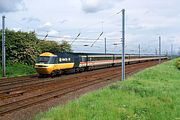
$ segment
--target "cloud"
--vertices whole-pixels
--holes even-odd
[[[31,22],[40,22],[40,19],[32,17],[25,17],[27,18],[22,18],[22,21],[24,21],[28,23]]]
[[[17,32],[17,31],[21,31],[21,28],[17,28],[13,27],[15,28],[10,28],[13,30]]]
[[[120,39],[120,32],[116,31],[112,31],[114,32],[110,32],[106,33],[106,37],[114,38],[115,37],[119,37]]]
[[[59,32],[55,30],[51,30],[47,33],[50,35],[59,35]]]
[[[83,11],[87,13],[95,13],[100,11],[103,10],[107,9],[112,8],[117,1],[123,1],[121,0],[81,0],[82,8]]]
[[[50,22],[46,22],[45,24],[41,25],[37,28],[37,33],[40,34],[47,34],[47,32],[49,36],[58,36],[60,32],[61,31],[57,31],[57,30],[53,28],[53,24]],[[53,39],[55,39],[54,37]]]
[[[63,24],[69,21],[66,19],[64,19],[60,21],[60,24]]]
[[[24,10],[25,9],[25,5],[23,1],[24,0],[0,0],[0,13],[7,12],[13,12],[21,10]]]
[[[51,22],[46,22],[45,24],[41,25],[36,29],[39,31],[46,31],[46,32],[51,30],[53,25],[52,24]]]

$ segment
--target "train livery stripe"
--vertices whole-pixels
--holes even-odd
[[[106,64],[121,63],[121,60],[98,60],[100,61],[95,61],[81,62],[80,63],[79,67],[85,67],[87,65],[88,66],[101,65]],[[158,57],[154,57],[156,58],[138,58],[130,59],[126,59],[125,62],[132,62],[141,61],[152,60],[156,60],[160,58]]]

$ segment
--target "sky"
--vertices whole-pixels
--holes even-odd
[[[158,39],[161,35],[162,43],[162,51],[165,55],[166,53],[171,54],[171,43],[173,46],[173,54],[180,52],[180,1],[178,0],[109,0],[39,0],[0,0],[0,16],[5,15],[6,17],[6,28],[8,28],[17,31],[21,30],[26,32],[33,31],[37,33],[38,38],[42,39],[48,34],[47,40],[54,40],[60,43],[64,40],[68,41],[72,46],[74,52],[95,52],[104,53],[104,38],[106,38],[107,44],[107,53],[121,53],[122,22],[122,14],[121,10],[125,8],[125,33],[126,53],[138,53],[138,46],[140,43],[141,53],[148,54],[155,54],[158,49]],[[0,24],[2,27],[2,21]]]

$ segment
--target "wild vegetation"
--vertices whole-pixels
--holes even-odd
[[[12,30],[6,29],[6,46],[7,72],[7,77],[13,77],[18,76],[27,75],[31,74],[36,73],[33,67],[33,66],[38,55],[43,52],[60,52],[65,51],[70,52],[71,50],[72,52],[71,47],[68,43],[69,42],[64,41],[60,44],[56,42],[51,40],[52,41],[45,40],[41,40],[37,38],[35,32],[27,32],[17,31],[17,32]],[[2,31],[0,31],[0,43],[2,42]],[[2,50],[1,48],[0,51],[0,58],[2,57]],[[0,72],[2,72],[2,67],[0,67]],[[2,63],[1,58],[0,60],[0,64]],[[2,44],[0,44],[0,46],[2,49]],[[0,76],[1,78],[1,73]]]
[[[32,65],[27,65],[19,63],[15,63],[11,64],[13,63],[8,63],[6,69],[6,76],[9,77],[10,77],[25,76],[35,74],[36,72]],[[2,73],[1,75],[2,71],[2,67],[0,67],[0,77],[2,77]]]
[[[173,60],[151,68],[145,70],[136,74],[129,78],[125,81],[117,83],[105,88],[92,93],[87,94],[74,101],[71,102],[65,105],[62,105],[58,107],[52,108],[49,112],[40,114],[41,115],[36,116],[35,120],[96,120],[173,120],[180,119],[180,103],[179,105],[180,97],[180,72],[174,64],[176,60]]]
[[[54,41],[41,40],[37,38],[35,32],[29,32],[15,31],[6,29],[6,55],[7,61],[9,61],[11,63],[21,63],[31,65],[33,65],[36,59],[37,55],[42,52],[56,52],[67,51],[71,51],[71,46],[65,41],[62,42],[62,44],[60,44]],[[0,42],[2,42],[2,32],[0,32]],[[2,55],[2,48],[0,51],[0,58]],[[2,47],[1,43],[0,46],[1,47]]]

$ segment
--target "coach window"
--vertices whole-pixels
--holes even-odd
[[[85,60],[85,58],[84,57],[80,58],[83,60],[80,61],[84,62]]]

